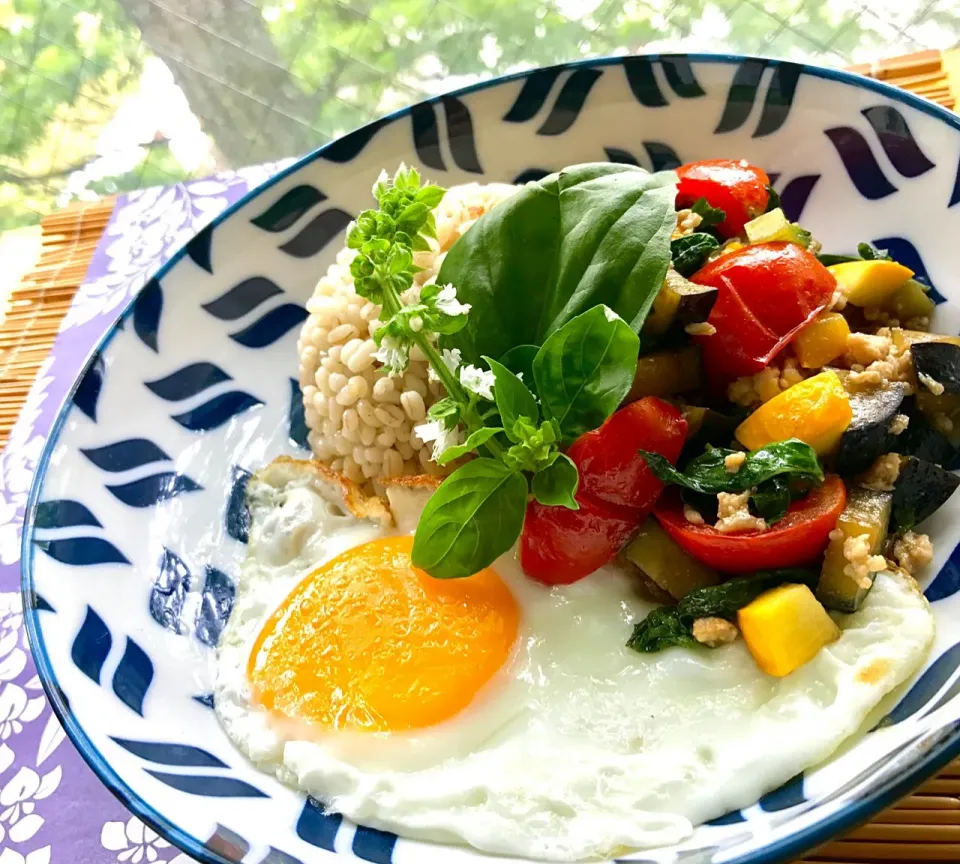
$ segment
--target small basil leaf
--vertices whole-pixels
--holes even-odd
[[[531,486],[531,491],[538,502],[546,506],[563,506],[572,510],[579,510],[579,505],[574,498],[579,482],[578,470],[575,464],[566,454],[557,453],[555,459],[551,464],[534,474]]]
[[[726,221],[726,214],[724,210],[712,207],[703,196],[694,203],[690,209],[694,213],[701,216],[701,221],[700,225],[703,227],[712,227]]]
[[[863,242],[858,244],[857,250],[861,259],[866,260],[893,260],[886,249],[879,249],[868,243]]]
[[[444,450],[437,460],[439,465],[444,465],[477,449],[497,434],[505,430],[500,427],[481,427],[469,435],[463,444],[450,446]]]
[[[776,209],[782,209],[782,205],[780,197],[778,193],[770,184],[765,187],[768,194],[768,201],[765,212],[770,212]]]
[[[495,377],[494,395],[503,426],[509,439],[516,444],[520,439],[514,434],[514,427],[517,420],[522,417],[527,418],[535,425],[539,419],[539,410],[536,400],[523,381],[501,363],[489,357],[484,358]]]
[[[445,429],[452,429],[460,420],[460,404],[450,397],[444,397],[432,405],[426,414],[430,420],[443,421]]]
[[[671,241],[671,252],[674,268],[679,274],[685,277],[689,277],[703,266],[710,254],[720,246],[719,242],[710,234],[697,232]]]
[[[725,459],[736,451],[708,446],[705,452],[690,462],[682,472],[673,467],[662,455],[641,450],[639,454],[662,482],[681,486],[694,491],[709,494],[724,492],[742,492],[780,475],[821,483],[825,476],[814,449],[796,438],[771,444],[747,454],[739,470],[734,472],[726,470]]]
[[[822,253],[816,256],[819,262],[827,267],[837,264],[863,260],[857,256]]]
[[[772,525],[784,517],[792,499],[789,481],[780,475],[758,485],[751,496],[750,500],[758,516],[764,519],[768,525]]]
[[[639,338],[625,322],[604,306],[597,306],[576,317],[548,337],[539,350],[533,364],[534,376],[544,415],[558,422],[564,439],[572,440],[585,432],[599,427],[616,409],[628,393],[635,375],[639,350]]]
[[[528,488],[524,475],[508,468],[500,461],[479,457],[467,463],[449,476],[429,499],[419,520],[412,552],[412,563],[436,578],[461,578],[469,576],[490,565],[500,555],[509,550],[520,535],[526,508]]]
[[[525,344],[515,346],[508,351],[500,358],[500,362],[513,373],[520,377],[524,384],[531,390],[535,387],[533,375],[533,361],[540,346]]]

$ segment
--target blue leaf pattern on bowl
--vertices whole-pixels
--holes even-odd
[[[264,230],[274,233],[282,232],[297,222],[309,209],[326,200],[325,194],[315,187],[307,184],[301,184],[285,193],[266,210],[250,220],[252,224]]]

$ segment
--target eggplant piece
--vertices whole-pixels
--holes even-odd
[[[915,398],[917,407],[928,419],[933,426],[949,441],[952,446],[960,448],[960,397],[948,394],[935,395],[927,390],[922,384],[917,390]]]
[[[863,583],[844,572],[848,562],[844,554],[844,544],[847,538],[867,534],[870,555],[880,554],[887,537],[891,515],[893,494],[889,492],[879,492],[855,487],[849,491],[846,505],[837,522],[837,527],[843,534],[836,539],[831,539],[827,548],[815,596],[828,608],[847,613],[855,612],[860,606],[872,587],[875,574],[866,574]]]
[[[904,532],[910,530],[933,514],[937,510],[949,499],[960,484],[960,477],[934,464],[912,456],[902,458],[899,476],[894,485],[892,504],[891,524],[897,531]]]
[[[653,305],[641,331],[641,336],[658,337],[681,334],[687,325],[706,321],[719,294],[716,288],[699,285],[688,280],[672,269],[668,269],[664,283],[654,300]]]
[[[639,356],[633,384],[625,401],[632,402],[647,396],[667,397],[697,389],[701,385],[702,369],[700,348],[696,345],[688,345],[677,350],[657,352]]]
[[[904,385],[894,382],[880,388],[851,395],[849,399],[854,418],[841,437],[835,463],[835,471],[844,476],[856,474],[866,470],[882,455],[894,449],[896,435],[890,434],[889,427],[899,411],[904,398]]]
[[[924,381],[931,380],[944,387],[942,392],[934,395],[960,395],[960,346],[945,342],[931,341],[929,342],[918,342],[912,345],[911,352],[914,369],[921,386],[926,386]]]
[[[721,578],[715,571],[696,560],[672,540],[654,518],[650,517],[643,523],[637,536],[624,550],[623,555],[641,570],[645,576],[661,589],[677,600],[696,589],[719,584]]]
[[[924,412],[918,408],[914,398],[905,399],[900,409],[909,419],[909,424],[906,430],[894,438],[893,451],[905,456],[914,456],[921,460],[934,463],[950,470],[960,468],[960,451],[936,428]]]
[[[688,421],[688,435],[678,464],[702,454],[707,445],[719,447],[730,447],[735,438],[735,430],[749,413],[746,408],[729,415],[713,409],[694,406],[684,406],[683,412]]]

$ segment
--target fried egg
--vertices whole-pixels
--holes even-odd
[[[633,624],[653,608],[637,595],[629,574],[611,564],[573,585],[548,588],[525,578],[512,552],[470,579],[437,581],[410,565],[411,533],[431,488],[412,481],[387,489],[388,500],[366,497],[353,485],[317,464],[281,458],[254,475],[247,486],[251,523],[248,557],[239,576],[234,610],[217,649],[216,714],[232,740],[259,767],[359,823],[419,839],[470,845],[486,852],[548,860],[576,860],[683,841],[697,824],[746,805],[827,756],[858,728],[876,703],[920,665],[933,639],[933,616],[914,582],[898,574],[882,573],[859,612],[840,618],[843,635],[799,670],[780,680],[761,673],[742,641],[715,650],[670,649],[657,654],[639,655],[624,646]]]

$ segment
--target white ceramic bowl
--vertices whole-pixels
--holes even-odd
[[[960,119],[904,91],[846,73],[768,60],[719,56],[631,56],[559,66],[499,79],[417,105],[348,135],[297,162],[218,217],[157,273],[104,337],[58,416],[37,470],[23,538],[23,587],[30,640],[47,694],[72,740],[102,779],[137,815],[201,862],[288,864],[347,856],[374,862],[449,864],[483,859],[478,852],[422,844],[349,823],[253,769],[229,743],[210,708],[212,646],[233,604],[233,573],[245,552],[243,485],[248,472],[280,453],[305,454],[295,343],[306,300],[338,249],[350,215],[369,205],[370,184],[381,168],[411,163],[439,184],[532,179],[568,164],[609,159],[659,169],[706,157],[743,157],[769,171],[791,219],[801,218],[830,251],[848,251],[865,239],[887,249],[935,285],[937,330],[958,333],[960,288],[953,288],[960,228]],[[824,766],[796,778],[755,805],[702,826],[683,847],[637,853],[628,861],[765,862],[786,860],[871,816],[959,754],[960,575],[953,557],[960,533],[960,502],[954,500],[929,521],[938,556],[925,587],[937,619],[938,636],[928,667],[911,682],[879,727]]]

